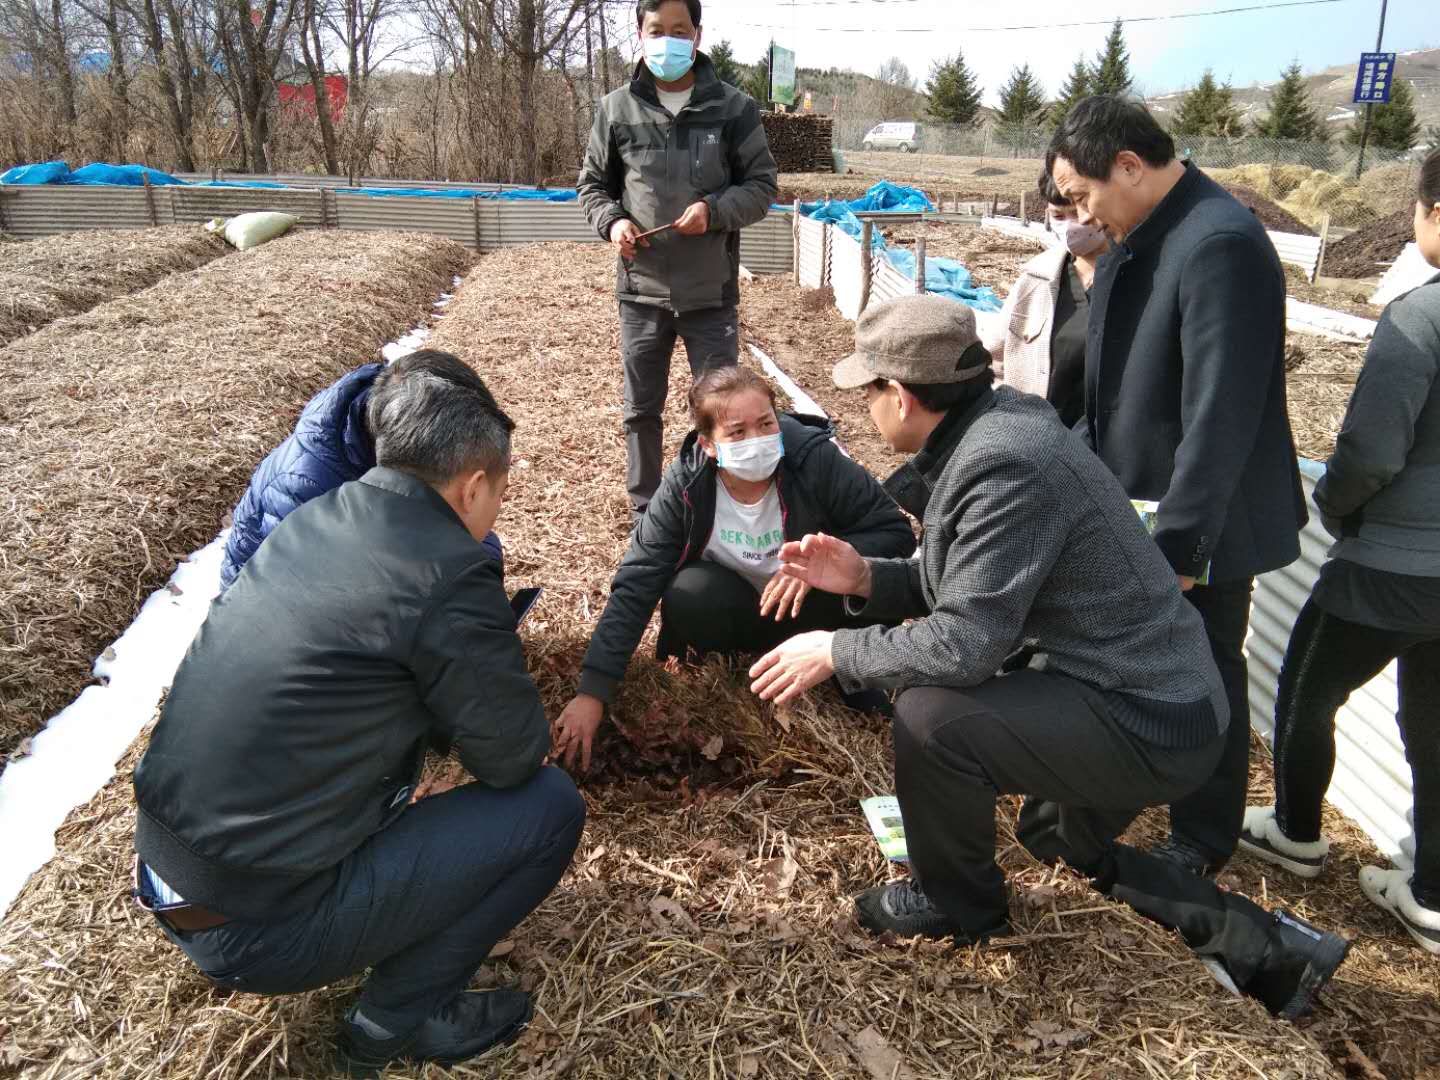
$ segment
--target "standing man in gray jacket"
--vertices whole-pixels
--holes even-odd
[[[754,690],[764,699],[786,702],[833,675],[844,690],[895,689],[896,785],[913,877],[873,888],[856,898],[859,920],[872,933],[947,937],[968,945],[1009,932],[1005,877],[995,862],[995,805],[998,794],[1026,795],[1015,834],[1038,860],[1065,863],[1092,878],[1095,888],[1180,933],[1197,953],[1223,966],[1234,984],[1284,1018],[1302,1015],[1346,955],[1348,943],[1281,912],[1274,915],[1167,860],[1114,841],[1143,807],[1169,803],[1203,781],[1221,753],[1230,716],[1223,684],[1207,647],[1201,616],[1185,601],[1165,556],[1150,540],[1117,480],[1041,398],[992,386],[991,358],[977,337],[973,310],[939,297],[913,295],[870,307],[856,325],[856,352],[834,368],[838,387],[866,390],[872,420],[892,448],[916,454],[885,486],[924,525],[919,559],[863,558],[845,542],[818,533],[782,547],[783,573],[844,598],[848,613],[907,624],[798,634],[753,666]],[[997,676],[1008,657],[1035,648],[1042,662]]]
[[[738,363],[739,230],[762,219],[778,193],[777,171],[754,100],[720,80],[710,60],[701,52],[701,0],[637,0],[637,28],[644,54],[629,84],[605,96],[598,110],[578,182],[579,198],[591,224],[619,253],[617,276],[628,468],[627,485],[634,516],[642,516],[661,479],[663,421],[671,358],[677,336],[684,340],[692,374]],[[669,226],[663,233],[643,238],[641,234]]]

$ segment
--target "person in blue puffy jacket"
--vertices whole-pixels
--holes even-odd
[[[452,355],[434,350],[418,350],[389,364],[370,363],[353,370],[314,396],[305,406],[293,432],[264,458],[253,474],[244,494],[233,511],[233,526],[226,543],[221,570],[221,591],[227,590],[266,537],[289,514],[308,501],[361,476],[376,465],[374,442],[364,415],[372,391],[379,382],[421,373],[453,381],[473,379],[486,396],[490,394],[472,370]],[[499,537],[492,531],[483,542],[503,568],[503,551]]]

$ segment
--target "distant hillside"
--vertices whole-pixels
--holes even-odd
[[[1397,60],[1398,76],[1411,84],[1422,128],[1440,123],[1440,48],[1401,53]],[[1357,107],[1351,104],[1356,78],[1358,55],[1356,61],[1331,67],[1307,77],[1306,82],[1313,103],[1319,108],[1328,109],[1327,118],[1335,129],[1345,129],[1355,120]],[[1247,121],[1268,115],[1269,96],[1273,83],[1263,83],[1234,90],[1234,99],[1244,110]],[[1182,95],[1183,91],[1150,97],[1147,103],[1161,115],[1174,109]]]

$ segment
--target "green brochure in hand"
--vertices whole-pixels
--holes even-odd
[[[862,800],[860,805],[883,853],[890,860],[896,862],[908,862],[908,856],[904,828],[898,800],[895,796],[877,796]]]
[[[1147,531],[1153,536],[1156,531],[1158,523],[1158,502],[1150,500],[1131,500],[1132,505],[1138,514]],[[1203,571],[1196,579],[1196,585],[1210,585],[1210,566],[1208,562]]]

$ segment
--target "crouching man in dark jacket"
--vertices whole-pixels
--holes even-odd
[[[301,993],[374,968],[340,1032],[341,1059],[353,1070],[377,1069],[394,1059],[457,1062],[516,1036],[533,1014],[528,996],[517,991],[464,992],[484,957],[553,890],[572,858],[583,826],[584,803],[563,771],[541,766],[550,748],[548,729],[495,560],[480,541],[494,525],[507,484],[512,423],[458,359],[449,378],[439,365],[387,383],[369,402],[378,467],[293,512],[266,540],[232,588],[217,600],[179,671],[134,782],[138,801],[136,897],[201,971],[223,987],[264,994]],[[410,805],[426,744],[452,744],[476,781]]]
[[[835,368],[841,388],[867,387],[873,421],[892,447],[917,454],[886,486],[925,524],[919,560],[867,559],[833,537],[815,536],[785,547],[783,572],[845,598],[848,610],[910,623],[797,635],[751,669],[760,696],[784,702],[833,674],[845,689],[898,688],[894,725],[897,789],[914,877],[872,889],[856,899],[860,920],[870,931],[952,938],[970,944],[1009,931],[1005,877],[994,861],[996,796],[1024,794],[1017,835],[1033,856],[1083,870],[1100,890],[1180,933],[1196,952],[1224,966],[1233,982],[1281,1016],[1299,1016],[1342,961],[1349,944],[1287,915],[1271,913],[1170,861],[1113,842],[1143,807],[1169,803],[1205,781],[1225,743],[1229,705],[1198,614],[1184,599],[1169,563],[1149,537],[1115,477],[1043,400],[1005,387],[993,390],[990,357],[978,341],[971,310],[938,297],[917,295],[870,308],[856,326],[857,352]],[[1039,664],[996,674],[1022,646],[1038,650]]]

